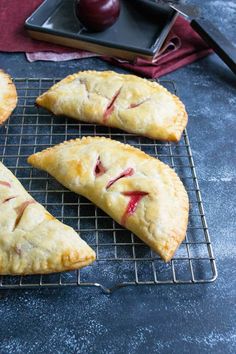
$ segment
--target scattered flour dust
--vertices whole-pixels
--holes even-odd
[[[211,182],[229,182],[233,181],[234,178],[232,177],[223,177],[219,178],[215,177],[209,177],[207,180]]]
[[[210,176],[205,178],[206,181],[215,182],[234,182],[232,181],[236,180],[236,174],[234,172],[228,171],[224,171],[226,172],[221,172],[216,176]]]
[[[224,344],[227,343],[231,343],[232,349],[234,348],[232,347],[236,348],[236,333],[232,331],[230,331],[224,334],[216,332],[217,331],[213,331],[206,336],[196,337],[185,336],[184,335],[183,340],[189,343],[197,343],[212,348],[220,343]]]

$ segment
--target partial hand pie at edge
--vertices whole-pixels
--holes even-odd
[[[119,74],[115,72],[109,71],[100,72],[96,71],[85,71],[70,75],[53,86],[46,92],[37,98],[36,103],[57,115],[67,115],[68,117],[87,122],[100,124],[121,129],[125,131],[141,135],[160,140],[179,141],[182,133],[187,124],[187,114],[184,105],[177,96],[173,95],[165,88],[157,83],[132,75]]]
[[[0,162],[0,275],[15,275],[40,274],[58,272],[76,269],[86,266],[93,262],[96,258],[95,253],[79,236],[71,227],[65,225],[48,213],[42,205],[38,203],[29,195],[21,184],[13,174]]]
[[[4,123],[8,118],[16,106],[17,102],[17,94],[15,86],[11,79],[9,75],[4,72],[4,71],[0,70],[0,124]]]
[[[84,196],[89,199],[111,216],[115,221],[121,224],[134,233],[146,243],[166,261],[170,260],[178,247],[185,237],[188,219],[189,204],[187,193],[182,183],[174,171],[168,166],[156,159],[133,147],[110,139],[99,137],[87,137],[68,141],[30,156],[27,161],[35,167],[45,170],[53,176],[61,183],[69,189]]]

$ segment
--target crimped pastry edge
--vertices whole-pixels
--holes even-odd
[[[33,269],[27,272],[3,272],[1,266],[0,269],[0,275],[9,275],[13,276],[18,275],[24,276],[28,275],[47,274],[51,274],[64,272],[76,270],[88,266],[93,263],[96,259],[96,257],[88,257],[82,261],[71,263],[71,264],[67,266],[63,266],[61,269],[57,268],[57,270],[53,269],[46,268],[42,270],[42,268],[41,267],[38,271],[37,269],[35,270]]]
[[[165,262],[169,262],[173,257],[175,253],[179,246],[185,238],[186,234],[189,212],[189,201],[187,193],[183,184],[176,172],[166,164],[156,158],[163,167],[168,170],[176,184],[182,187],[179,189],[180,195],[183,205],[183,209],[186,209],[185,215],[185,219],[181,219],[181,226],[179,223],[179,232],[171,235],[176,240],[175,247],[169,250],[169,252],[164,255],[162,253],[161,257]],[[47,154],[49,152],[60,149],[61,147],[70,145],[75,143],[80,145],[84,142],[90,143],[96,141],[110,141],[119,145],[126,147],[130,152],[130,150],[141,155],[146,158],[151,159],[155,159],[139,149],[127,144],[122,143],[118,141],[109,138],[101,137],[95,137],[87,136],[82,138],[72,139],[68,140],[46,149],[36,153],[28,157],[27,162],[33,166],[34,166],[34,162],[37,158],[37,155]],[[137,236],[144,241],[148,245],[156,252],[159,254],[160,253],[155,244],[157,243],[148,241],[140,235]]]
[[[124,77],[129,77],[137,79],[137,78],[145,82],[152,87],[161,87],[164,92],[168,93],[173,99],[178,109],[179,113],[175,119],[175,129],[169,137],[168,141],[178,142],[181,138],[182,132],[186,128],[188,120],[188,115],[185,106],[178,96],[173,94],[166,88],[160,84],[155,81],[151,81],[147,79],[138,77],[140,76],[129,74],[120,74],[113,71],[103,71],[87,70],[83,70],[85,71],[80,71],[76,73],[69,75],[55,84],[51,87],[45,92],[36,99],[36,103],[40,106],[44,107],[43,100],[47,94],[63,84],[68,83],[74,80],[84,73],[93,74],[103,73],[107,74],[111,74]],[[141,134],[151,139],[157,139],[157,138],[153,137],[148,134]],[[161,141],[167,141],[167,139],[158,138]],[[116,128],[118,127],[113,127]]]

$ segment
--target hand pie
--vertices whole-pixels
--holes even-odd
[[[27,161],[32,165],[48,172],[69,189],[86,197],[112,217],[115,221],[124,226],[138,236],[163,258],[167,262],[172,258],[177,248],[185,237],[188,219],[189,202],[184,186],[174,171],[169,167],[158,160],[131,146],[123,144],[113,140],[101,137],[89,137],[68,141],[30,156]]]
[[[16,106],[17,102],[17,94],[15,86],[9,76],[1,70],[0,71],[0,124],[2,124],[10,115]]]
[[[35,201],[26,191],[14,175],[0,162],[0,275],[17,275],[58,272],[80,268],[89,264],[95,260],[95,253],[78,235],[71,227],[65,225],[56,219],[46,211],[44,207]]]
[[[95,71],[84,71],[67,77],[55,85],[48,91],[37,98],[36,103],[57,115],[65,115],[72,118],[86,122],[96,123],[121,129],[128,132],[137,134],[160,140],[179,141],[182,133],[187,123],[187,115],[183,103],[174,95],[167,91],[167,89],[155,82],[151,82],[133,75],[128,75],[120,74],[110,71],[99,72]]]

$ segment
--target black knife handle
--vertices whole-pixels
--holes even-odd
[[[136,0],[135,2],[132,0],[131,3],[136,7],[138,6],[140,9],[153,15],[159,15],[159,19],[163,14],[165,17],[170,15],[170,11],[173,11],[168,4],[166,4],[163,2],[158,3],[148,0]]]
[[[196,19],[191,21],[191,27],[200,35],[202,39],[206,41],[209,45],[220,57],[236,75],[236,49],[230,41],[208,20],[200,18],[201,19]]]

